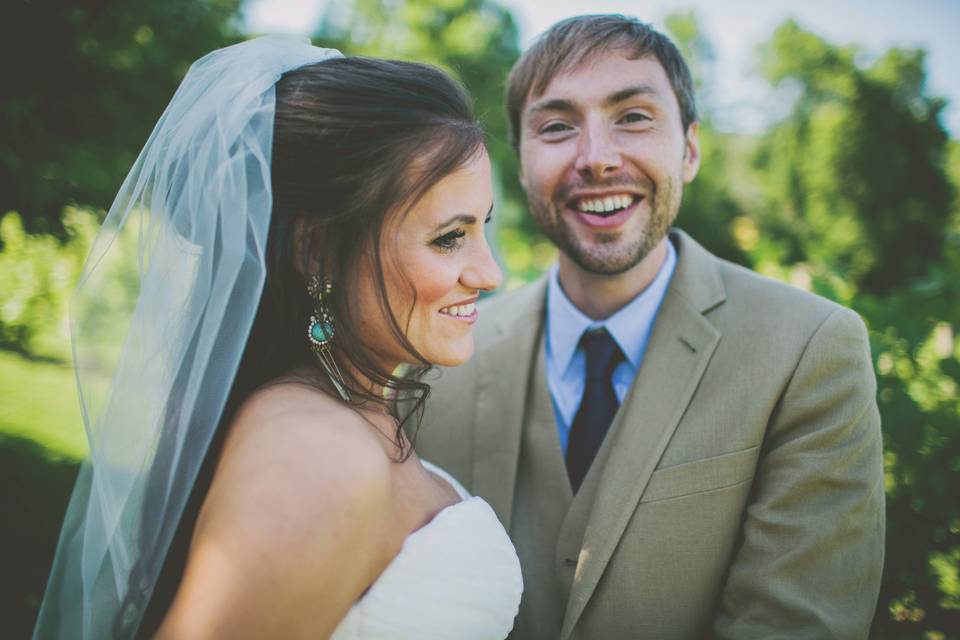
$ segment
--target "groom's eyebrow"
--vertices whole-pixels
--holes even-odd
[[[533,104],[527,111],[528,117],[532,117],[538,113],[545,111],[554,111],[567,112],[575,110],[574,104],[569,100],[565,99],[548,99]]]
[[[654,87],[644,84],[638,84],[620,90],[608,96],[604,101],[604,106],[610,107],[622,102],[638,96],[648,96],[656,98],[661,98],[660,94]]]
[[[469,214],[457,214],[436,226],[433,231],[435,232],[439,231],[456,223],[471,225],[477,223],[477,217]],[[494,206],[492,203],[486,215],[486,219],[491,216]]]
[[[645,84],[638,84],[621,89],[611,94],[604,99],[603,103],[604,107],[612,107],[619,103],[638,96],[648,96],[660,99],[660,93],[652,86]],[[545,111],[568,112],[577,111],[576,107],[571,100],[560,98],[539,101],[531,105],[527,111],[528,117],[532,117],[538,113]]]

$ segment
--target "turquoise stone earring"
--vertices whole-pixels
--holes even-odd
[[[333,334],[332,325],[327,322],[323,322],[316,320],[315,316],[311,316],[310,333],[310,337],[313,344],[318,345],[322,345],[332,340]]]
[[[330,352],[331,344],[335,334],[333,319],[326,301],[332,293],[332,283],[328,280],[313,275],[308,282],[307,287],[308,292],[315,305],[315,312],[310,318],[307,332],[307,336],[311,343],[311,347],[341,398],[346,402],[350,402],[350,395],[343,377],[334,357]]]

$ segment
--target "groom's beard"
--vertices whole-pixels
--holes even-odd
[[[555,246],[586,272],[601,275],[617,275],[627,271],[641,262],[660,244],[677,216],[682,198],[682,181],[678,175],[669,177],[658,185],[647,179],[642,183],[622,180],[600,184],[583,184],[566,185],[559,190],[551,201],[528,192],[528,205],[535,222]],[[644,198],[630,217],[645,217],[642,221],[632,219],[626,223],[641,222],[638,229],[634,224],[630,229],[622,227],[608,231],[598,230],[588,231],[569,217],[574,215],[566,206],[570,193],[577,189],[602,188],[607,190],[616,186],[629,187],[629,191],[644,194]]]

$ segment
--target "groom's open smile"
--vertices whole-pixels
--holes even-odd
[[[620,226],[635,213],[645,198],[641,195],[623,191],[605,192],[594,192],[579,193],[568,201],[566,207],[586,226],[599,229],[613,229]]]

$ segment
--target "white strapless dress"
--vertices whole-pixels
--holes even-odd
[[[428,524],[409,535],[398,554],[359,601],[355,603],[336,629],[330,640],[504,640],[512,628],[519,606],[522,590],[521,570],[516,552],[506,532],[490,506],[479,497],[472,497],[454,478],[438,467],[423,460],[424,467],[450,482],[463,500],[442,510]]]

